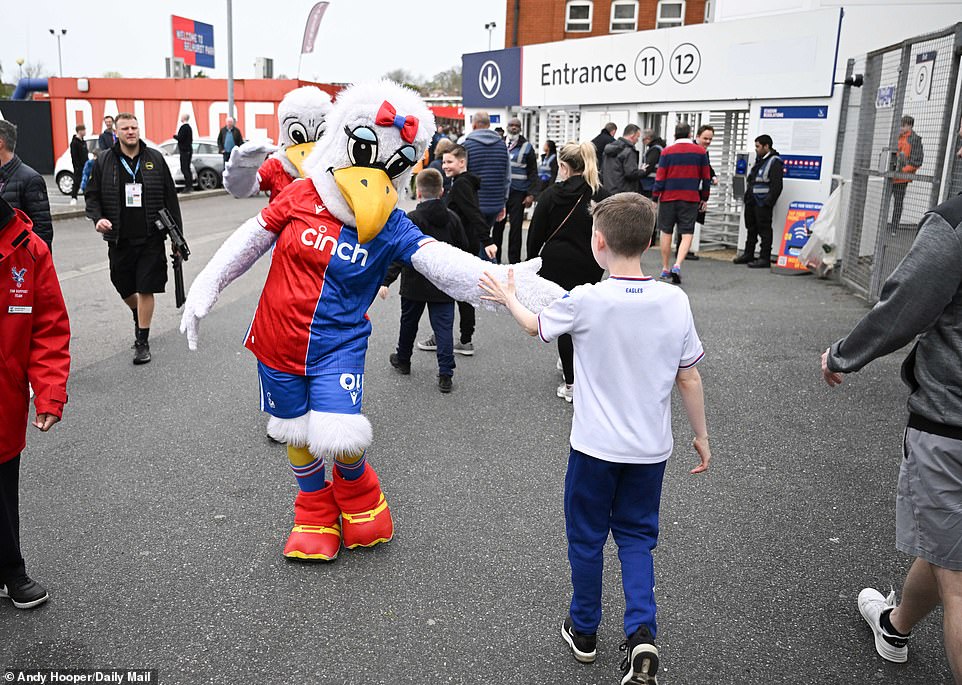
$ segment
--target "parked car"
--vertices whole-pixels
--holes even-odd
[[[65,195],[71,195],[74,181],[72,161],[69,148],[57,159],[55,166],[55,181],[61,193]],[[99,134],[85,136],[85,141],[88,151],[88,155],[92,160],[101,150],[99,143]],[[146,139],[143,141],[150,147],[157,149],[157,145]]]
[[[224,162],[223,155],[217,149],[216,138],[195,138],[193,142],[193,152],[192,161],[194,186],[202,190],[208,190],[221,187],[224,169]],[[181,188],[185,186],[176,139],[169,139],[161,144],[159,148],[165,157],[176,187]]]

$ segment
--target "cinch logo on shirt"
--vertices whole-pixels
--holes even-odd
[[[327,251],[332,256],[336,256],[340,259],[355,264],[360,258],[360,265],[365,267],[368,251],[363,249],[358,245],[351,245],[347,243],[339,243],[336,237],[329,235],[325,235],[326,227],[317,228],[307,228],[301,234],[300,239],[303,244],[323,252]]]

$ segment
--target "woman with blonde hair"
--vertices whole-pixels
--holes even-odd
[[[596,149],[591,142],[580,143],[568,142],[558,152],[558,182],[544,190],[534,211],[528,232],[527,251],[528,259],[540,255],[543,261],[539,274],[569,290],[579,285],[598,282],[603,274],[603,270],[594,259],[591,248],[592,219],[589,210],[592,202],[598,202],[609,196],[600,183]],[[557,339],[564,381],[557,389],[557,395],[570,403],[573,397],[574,377],[572,338],[565,334]]]

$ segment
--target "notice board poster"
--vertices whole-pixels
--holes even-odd
[[[784,162],[784,179],[818,180],[821,178],[822,164],[822,146],[827,135],[826,124],[828,113],[828,106],[762,106],[760,111],[759,134],[766,134],[772,137],[775,149],[778,150]]]
[[[822,203],[794,201],[790,203],[781,238],[776,263],[776,267],[796,271],[807,272],[806,268],[801,265],[798,259],[798,255],[810,236],[812,226],[822,207]]]

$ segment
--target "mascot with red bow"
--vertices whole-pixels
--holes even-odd
[[[267,433],[287,445],[287,455],[299,489],[294,501],[294,523],[282,553],[292,559],[333,561],[341,548],[369,547],[392,539],[395,527],[380,482],[365,453],[372,442],[372,426],[361,411],[364,388],[364,364],[371,324],[366,314],[391,263],[397,261],[412,266],[455,299],[481,305],[478,281],[485,269],[504,280],[508,267],[492,265],[454,247],[425,236],[396,206],[399,188],[405,187],[412,167],[422,157],[434,131],[434,117],[415,92],[388,81],[353,86],[341,92],[326,118],[326,131],[306,163],[308,178],[295,180],[266,207],[229,237],[192,284],[180,323],[191,350],[197,347],[199,320],[208,314],[222,290],[274,246],[271,267],[244,344],[257,357],[262,410],[271,415]],[[560,287],[536,276],[540,259],[514,267],[520,300],[536,312],[562,294]]]

